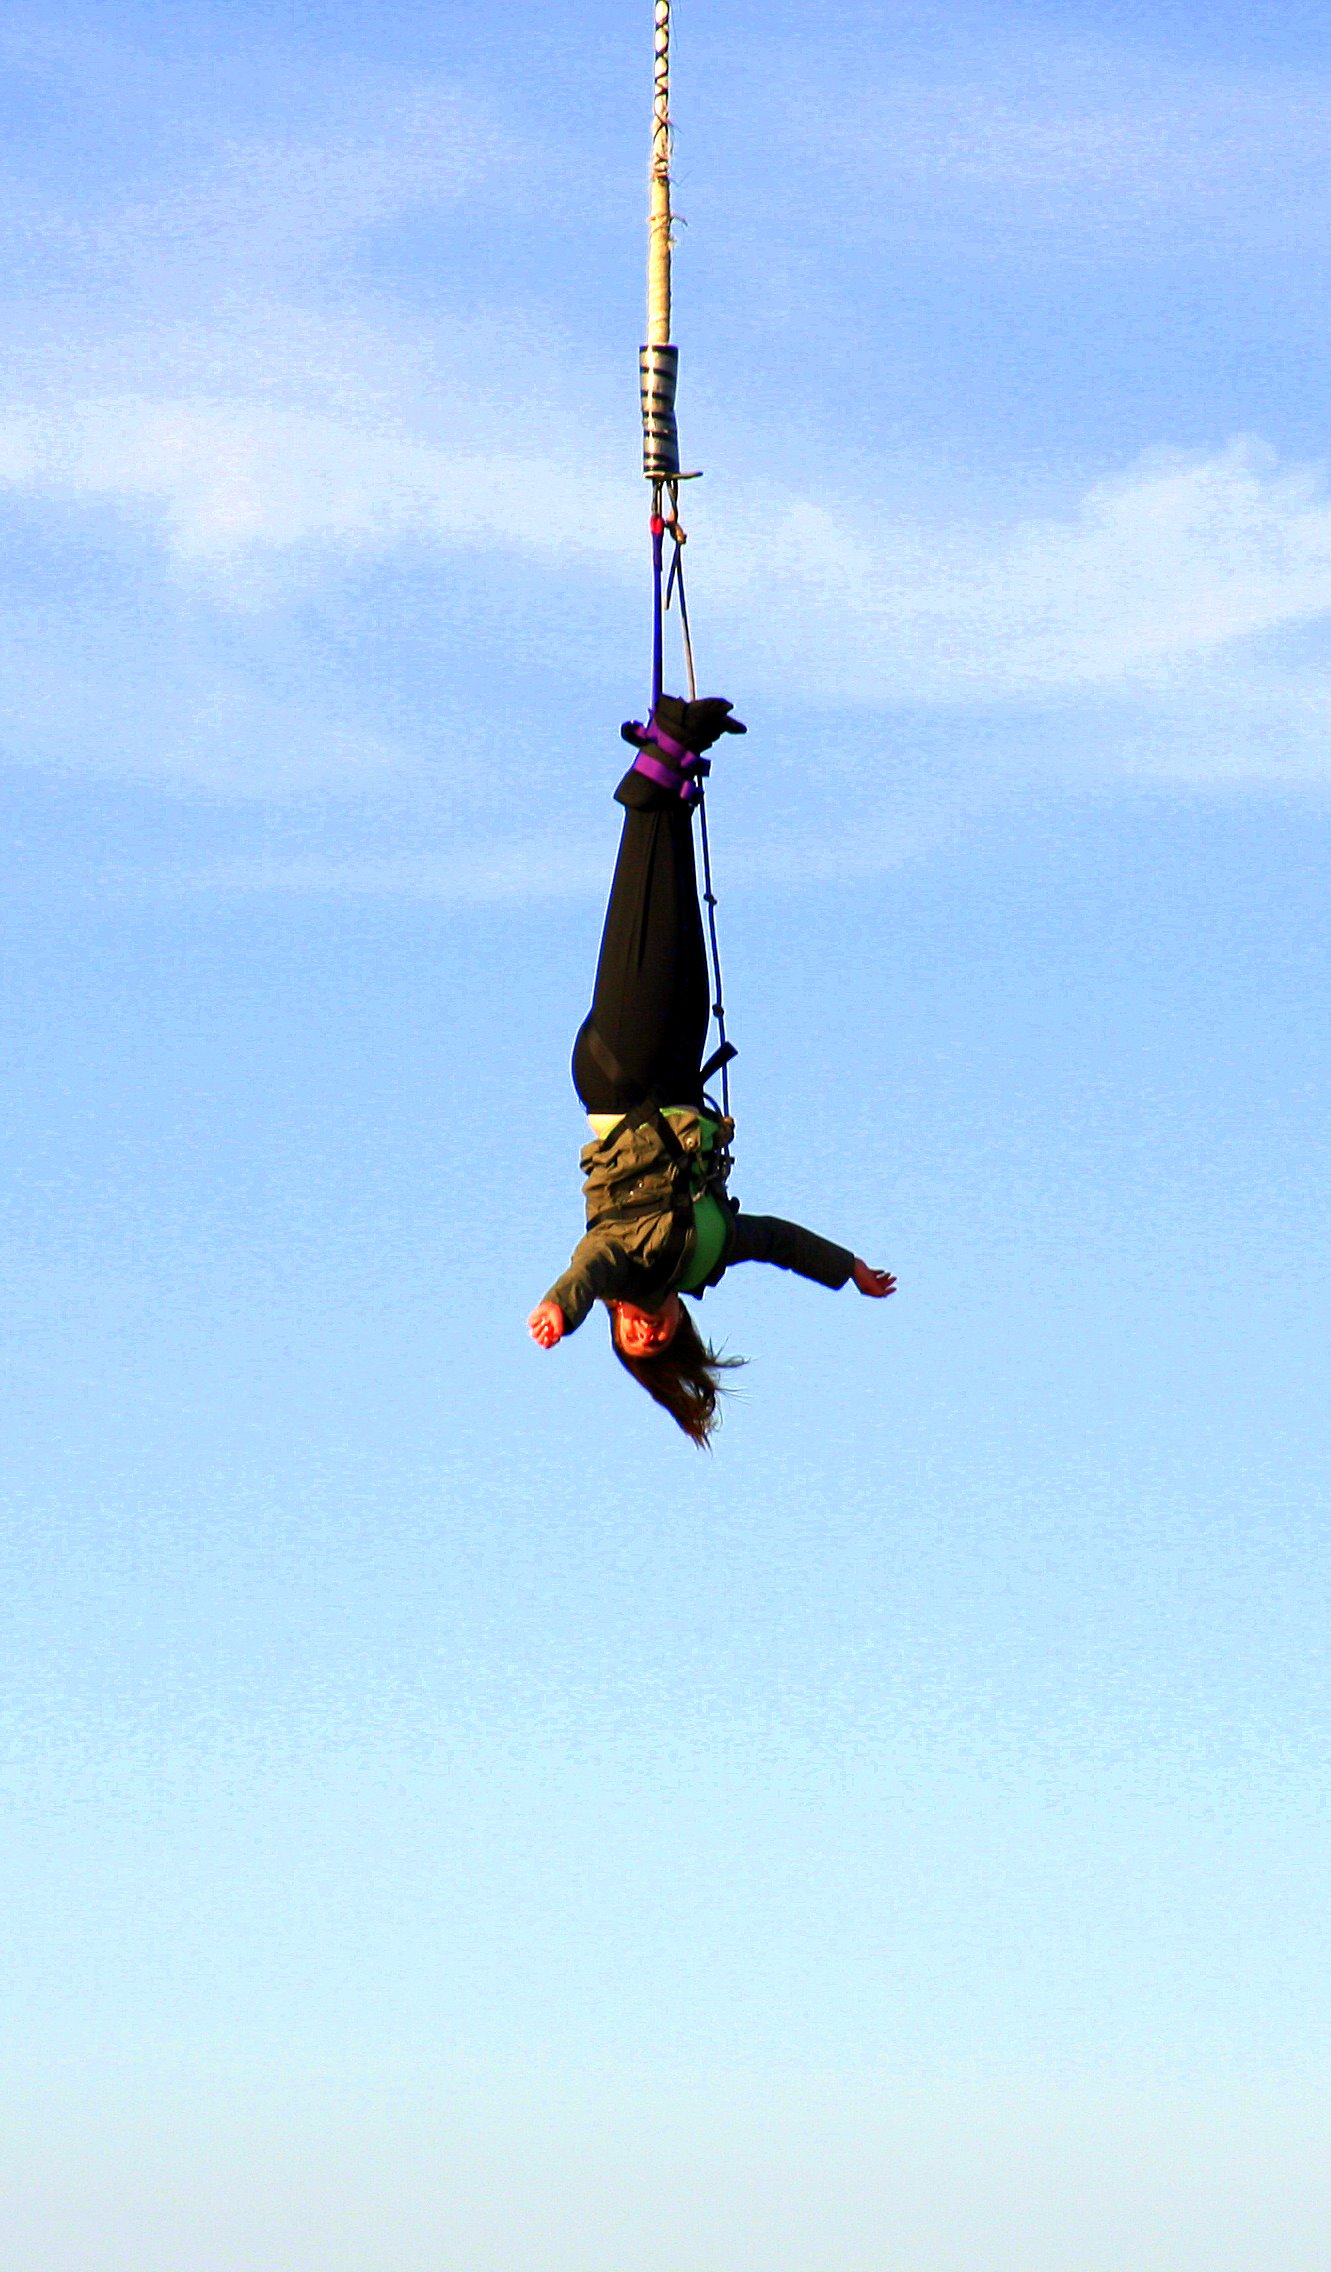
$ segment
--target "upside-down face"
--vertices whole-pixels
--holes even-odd
[[[609,1305],[613,1316],[616,1340],[624,1355],[636,1359],[653,1356],[668,1346],[673,1339],[680,1323],[681,1307],[679,1296],[672,1292],[658,1310],[648,1311],[627,1302],[614,1302]]]

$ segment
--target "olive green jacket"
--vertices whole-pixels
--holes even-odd
[[[724,1193],[722,1178],[702,1145],[698,1114],[672,1111],[668,1123],[653,1115],[584,1146],[580,1154],[588,1227],[567,1268],[545,1297],[559,1305],[567,1331],[576,1330],[597,1300],[623,1300],[645,1309],[657,1308],[685,1275],[691,1241],[693,1198],[710,1183],[729,1217],[726,1245],[719,1262],[698,1296],[735,1262],[761,1261],[795,1272],[834,1290],[845,1285],[854,1267],[853,1253],[781,1218],[742,1214]]]

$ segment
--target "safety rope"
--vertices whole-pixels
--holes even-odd
[[[644,474],[652,484],[650,521],[653,587],[652,711],[662,696],[664,673],[664,617],[677,595],[690,702],[698,697],[683,567],[683,547],[687,539],[678,514],[678,483],[698,476],[681,472],[675,408],[679,350],[671,343],[671,132],[669,89],[671,0],[654,0],[654,78],[651,158],[649,176],[647,336],[639,355]],[[729,1056],[705,792],[701,777],[697,802],[711,973],[711,1010],[724,1056],[721,1066],[722,1110],[730,1118]],[[668,532],[673,546],[668,578],[665,574],[664,543]]]
[[[703,898],[706,905],[712,989],[711,1013],[716,1023],[719,1048],[725,1052],[728,1048],[717,918],[718,901],[713,882],[704,780],[699,779],[697,800],[703,875]],[[664,607],[668,610],[677,593],[682,640],[690,701],[697,699],[697,685],[684,575],[683,548],[687,538],[678,518],[677,497],[672,494],[672,515],[666,524],[674,546],[665,592]],[[723,1057],[720,1069],[723,1115],[730,1118],[729,1055]]]

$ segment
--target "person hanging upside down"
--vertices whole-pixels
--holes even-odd
[[[733,1126],[704,1097],[703,1055],[710,1016],[710,988],[693,848],[693,811],[708,749],[725,733],[745,733],[726,700],[661,697],[647,726],[622,729],[639,753],[614,794],[626,811],[598,960],[592,1008],[576,1035],[572,1080],[595,1135],[581,1152],[588,1229],[564,1272],[527,1321],[533,1339],[548,1349],[577,1329],[598,1299],[608,1307],[612,1345],[621,1363],[700,1448],[706,1446],[717,1419],[721,1372],[743,1360],[720,1356],[703,1340],[681,1302],[681,1293],[698,1298],[739,1262],[769,1262],[836,1291],[852,1279],[861,1294],[880,1299],[894,1292],[894,1277],[795,1223],[740,1211],[724,1189]]]

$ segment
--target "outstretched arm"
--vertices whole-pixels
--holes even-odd
[[[889,1272],[878,1271],[846,1249],[802,1227],[781,1218],[740,1213],[735,1217],[733,1242],[727,1264],[754,1260],[792,1271],[836,1291],[852,1280],[862,1294],[882,1299],[895,1289],[895,1280]]]
[[[798,1225],[775,1216],[754,1215],[742,1211],[735,1216],[733,1238],[726,1265],[754,1260],[797,1273],[834,1291],[843,1287],[853,1274],[856,1258],[850,1251]]]
[[[528,1319],[528,1330],[541,1347],[552,1348],[566,1335],[576,1331],[598,1299],[607,1300],[625,1296],[634,1282],[632,1262],[616,1238],[603,1230],[589,1232],[575,1250],[569,1266]]]

